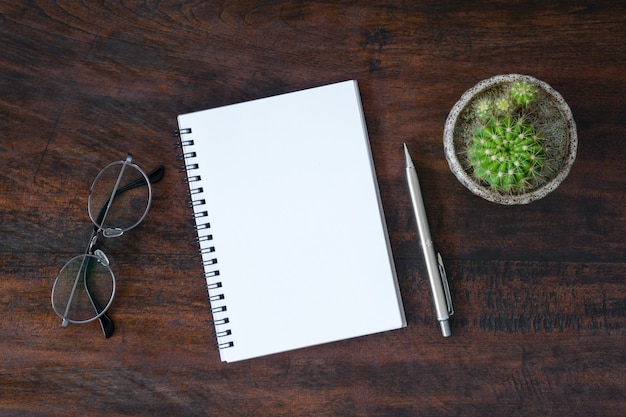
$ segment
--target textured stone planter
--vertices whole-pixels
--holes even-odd
[[[517,74],[505,74],[496,76],[480,82],[464,93],[451,110],[444,128],[444,147],[445,155],[451,170],[460,182],[473,193],[495,203],[510,205],[517,204],[526,204],[542,198],[557,188],[567,176],[576,157],[577,145],[577,135],[576,126],[570,108],[560,94],[544,82],[529,76]],[[530,117],[534,119],[543,135],[543,142],[545,150],[542,171],[536,180],[527,183],[523,190],[498,190],[476,176],[467,151],[473,139],[473,133],[482,122],[474,115],[477,104],[483,97],[499,93],[519,81],[525,81],[536,87],[536,95],[537,109],[528,111]]]

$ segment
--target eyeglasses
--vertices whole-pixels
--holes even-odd
[[[88,202],[88,211],[94,227],[85,253],[69,260],[61,269],[53,285],[51,300],[54,311],[62,320],[61,327],[67,327],[69,323],[80,324],[91,322],[98,319],[105,337],[110,337],[114,329],[113,321],[106,313],[112,303],[116,288],[116,281],[108,259],[102,250],[97,249],[99,237],[112,238],[122,236],[125,232],[134,228],[144,219],[148,212],[152,201],[152,184],[161,180],[164,173],[164,167],[160,166],[148,174],[132,162],[132,156],[128,154],[125,160],[114,162],[108,165],[98,174],[91,187]]]

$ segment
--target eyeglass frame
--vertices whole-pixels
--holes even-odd
[[[109,164],[100,171],[92,183],[88,200],[88,213],[94,227],[85,253],[76,256],[67,261],[60,270],[55,280],[51,295],[51,301],[54,312],[62,319],[61,327],[67,327],[69,323],[80,324],[88,323],[98,319],[105,338],[109,338],[114,330],[114,324],[112,320],[106,313],[113,301],[116,289],[116,280],[108,259],[102,250],[96,248],[99,236],[110,238],[120,237],[126,232],[138,226],[145,218],[151,206],[152,198],[152,184],[159,182],[163,177],[165,169],[162,164],[147,174],[136,164],[132,162],[132,156],[129,152],[124,160],[116,161]],[[85,281],[85,290],[96,313],[94,317],[84,320],[75,320],[67,318],[72,299],[84,265],[88,258],[94,258],[104,266],[111,275],[113,285],[109,301],[103,309],[99,303],[91,294]],[[148,186],[148,199],[145,210],[139,220],[130,226],[125,228],[116,227],[110,228],[103,227],[106,218],[115,198],[124,192],[142,186]],[[61,314],[57,309],[54,302],[54,292],[59,279],[65,268],[80,257],[84,258],[78,273],[69,299],[65,308],[65,313]],[[109,197],[104,203],[95,219],[91,210],[93,189],[104,172],[111,167],[118,164],[122,164],[116,183]],[[141,174],[140,178],[121,187],[118,185],[127,166],[134,168]],[[87,270],[84,273],[86,279]]]

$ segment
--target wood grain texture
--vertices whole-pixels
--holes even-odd
[[[460,2],[448,0],[367,2],[212,1],[74,2],[34,0],[23,2],[0,0],[0,157],[0,416],[126,415],[245,416],[622,416],[626,405],[626,243],[626,165],[624,92],[626,88],[626,3],[622,1],[581,2],[557,1]],[[203,279],[172,132],[179,114],[345,80],[358,79],[408,324],[406,329],[226,365],[219,361]],[[550,196],[526,206],[505,207],[486,202],[463,188],[447,167],[442,144],[443,126],[449,110],[464,91],[493,74],[526,73],[551,84],[569,103],[578,127],[580,152],[569,176]],[[120,239],[107,241],[105,248],[120,284],[111,312],[117,326],[113,337],[105,341],[95,323],[61,329],[49,301],[55,275],[66,260],[82,251],[90,234],[87,192],[98,170],[130,151],[145,170],[164,164],[167,176],[154,187],[154,204],[144,223]],[[408,143],[419,174],[435,244],[445,257],[456,307],[451,339],[442,339],[433,315],[431,300],[404,177],[402,146]]]

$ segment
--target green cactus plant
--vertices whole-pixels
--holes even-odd
[[[510,93],[511,97],[516,104],[524,108],[531,104],[535,102],[536,96],[536,89],[533,85],[526,81],[520,81],[513,84],[511,88]]]
[[[513,84],[509,90],[500,96],[490,99],[482,99],[476,104],[475,113],[484,123],[474,131],[472,141],[468,149],[468,156],[472,166],[474,174],[480,181],[484,181],[494,190],[505,192],[519,192],[524,190],[533,179],[540,175],[544,164],[545,152],[543,146],[543,134],[529,122],[523,111],[534,103],[536,95],[535,87],[524,81],[520,81]]]

